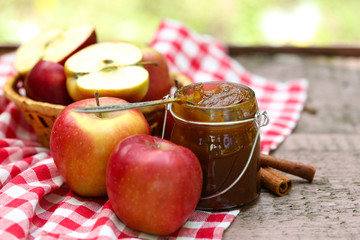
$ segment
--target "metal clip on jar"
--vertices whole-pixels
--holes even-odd
[[[260,151],[260,143],[259,128],[268,124],[269,119],[265,111],[259,114],[256,98],[253,90],[243,85],[234,83],[226,83],[239,90],[248,92],[249,98],[242,102],[220,107],[213,107],[194,105],[186,103],[174,103],[170,104],[169,109],[174,119],[174,125],[170,140],[175,143],[186,147],[193,151],[198,158],[201,164],[203,172],[203,185],[201,198],[196,209],[205,210],[225,210],[237,208],[252,201],[258,197],[260,193],[260,163],[259,159]],[[193,84],[183,87],[175,92],[175,98],[191,96],[197,84]],[[214,89],[224,82],[208,82],[203,84],[204,89]]]

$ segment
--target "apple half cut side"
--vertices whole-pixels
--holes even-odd
[[[45,60],[63,64],[73,54],[83,48],[97,42],[97,39],[94,27],[88,24],[84,24],[67,29],[53,29],[42,32],[37,36],[28,42],[21,45],[16,52],[14,63],[15,68],[20,75],[26,75],[35,65],[35,64],[41,60]]]
[[[117,43],[111,42],[102,42],[86,47],[70,57],[65,63],[65,71],[67,78],[67,87],[70,97],[75,101],[94,97],[94,93],[98,91],[100,97],[114,97],[121,98],[130,102],[136,102],[142,100],[149,88],[149,73],[140,63],[143,57],[141,49],[133,44],[121,42]]]

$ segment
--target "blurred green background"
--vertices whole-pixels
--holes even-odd
[[[359,20],[360,0],[354,0],[215,0],[155,0],[149,1],[141,0],[13,0],[0,0],[0,43],[22,43],[31,39],[43,29],[54,27],[67,27],[82,23],[90,23],[96,26],[99,41],[118,39],[150,42],[161,20],[165,18],[181,21],[189,27],[202,34],[209,34],[227,44],[244,45],[282,45],[286,44],[298,46],[317,45],[341,45],[357,44],[360,40]]]

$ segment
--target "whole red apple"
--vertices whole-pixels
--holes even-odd
[[[169,70],[166,58],[159,52],[153,48],[144,46],[146,47],[142,47],[143,57],[142,62],[151,62],[157,64],[148,64],[144,65],[145,69],[149,72],[149,88],[145,96],[141,101],[146,101],[162,99],[165,96],[170,93],[170,90],[172,86],[172,82],[170,78]]]
[[[136,135],[127,138],[119,143],[114,150],[109,160],[106,178],[107,189],[109,199],[114,211],[120,220],[128,226],[136,230],[159,235],[167,235],[173,233],[183,225],[194,210],[200,198],[202,186],[202,170],[198,159],[189,149],[175,144],[169,141],[147,135]]]
[[[50,152],[59,171],[70,188],[79,195],[87,197],[94,197],[106,195],[106,169],[109,158],[116,145],[126,137],[137,134],[150,134],[150,129],[146,120],[140,111],[135,109],[100,114],[96,113],[80,113],[73,110],[75,108],[91,107],[96,106],[96,100],[93,98],[75,102],[67,106],[60,114],[57,118],[53,126],[50,137]],[[128,102],[124,100],[116,98],[105,97],[99,99],[101,105],[123,104]]]
[[[65,73],[64,68],[61,64],[55,62],[40,60],[34,67],[26,77],[24,81],[24,86],[28,97],[35,100],[40,101],[56,104],[69,105],[72,101],[67,91],[66,84],[66,77]]]

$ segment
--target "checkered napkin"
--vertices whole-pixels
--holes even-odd
[[[162,239],[166,238],[138,232],[126,227],[115,215],[107,199],[88,199],[82,198],[72,193],[62,179],[57,170],[48,149],[40,146],[36,141],[36,136],[31,126],[26,123],[14,103],[7,100],[3,94],[2,87],[9,76],[16,74],[12,66],[14,54],[8,54],[0,57],[0,239],[143,239]],[[262,152],[268,152],[275,148],[293,129],[300,115],[306,96],[307,84],[305,80],[296,80],[285,83],[273,82],[247,72],[242,66],[227,55],[225,47],[210,37],[200,35],[188,29],[179,23],[167,20],[162,22],[151,44],[166,56],[173,71],[184,73],[196,82],[203,81],[218,80],[239,82],[249,86],[255,91],[260,108],[268,111],[271,121],[267,127],[261,129],[262,145]],[[224,231],[239,213],[239,210],[213,213],[209,212],[194,211],[182,228],[165,239],[221,239]]]

